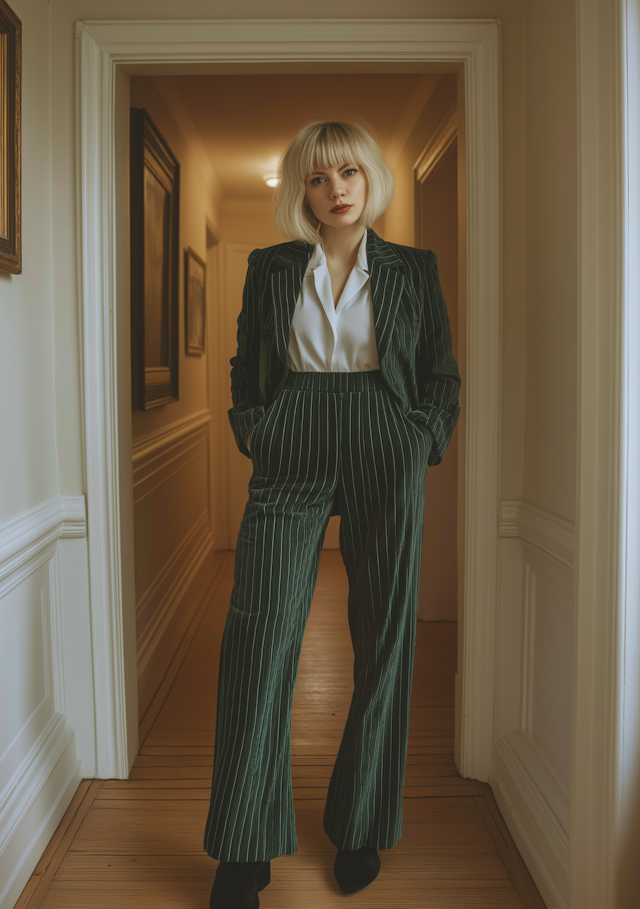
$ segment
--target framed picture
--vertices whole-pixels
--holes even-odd
[[[206,264],[190,247],[185,250],[185,331],[186,351],[187,355],[203,355],[205,351],[206,273]]]
[[[0,269],[15,274],[20,274],[22,270],[21,227],[21,21],[4,0],[0,1]]]
[[[132,108],[130,121],[131,301],[132,405],[134,409],[146,410],[177,401],[179,397],[178,367],[179,359],[179,163],[145,109]]]

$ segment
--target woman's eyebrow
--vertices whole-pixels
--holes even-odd
[[[327,171],[323,171],[322,170],[318,171],[312,171],[310,175],[325,175]],[[345,163],[337,169],[342,170],[346,168],[354,166],[354,165],[347,163]]]

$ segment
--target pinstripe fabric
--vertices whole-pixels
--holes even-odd
[[[334,845],[349,850],[367,846],[390,849],[402,834],[402,794],[405,769],[423,522],[425,476],[434,438],[426,422],[411,420],[389,388],[381,370],[357,373],[287,372],[281,387],[252,430],[251,453],[254,468],[237,544],[233,591],[223,636],[219,671],[214,764],[210,806],[203,846],[212,857],[226,861],[261,861],[297,850],[290,764],[290,715],[302,641],[316,580],[323,537],[335,502],[341,512],[340,545],[349,580],[348,612],[354,653],[354,693],[325,803],[324,828]]]
[[[366,247],[370,273],[375,332],[380,370],[388,386],[411,421],[422,424],[434,437],[428,464],[435,465],[442,460],[459,414],[458,399],[460,377],[451,349],[451,335],[446,307],[439,283],[435,253],[383,241],[373,230],[368,229]],[[238,448],[245,456],[251,457],[242,437],[261,418],[280,390],[288,372],[288,350],[291,322],[306,268],[313,249],[312,245],[294,241],[254,251],[250,254],[241,312],[238,318],[237,355],[231,359],[231,384],[233,405],[228,414]]]

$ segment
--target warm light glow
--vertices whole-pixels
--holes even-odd
[[[279,181],[276,174],[273,173],[263,174],[263,178],[269,187],[274,187],[278,185]]]

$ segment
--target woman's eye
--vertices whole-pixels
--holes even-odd
[[[346,170],[343,175],[346,176],[353,174],[357,172],[357,169],[355,168],[351,168],[347,170]]]
[[[311,180],[311,185],[317,185],[317,183],[321,182],[322,178],[320,177],[316,177]]]

